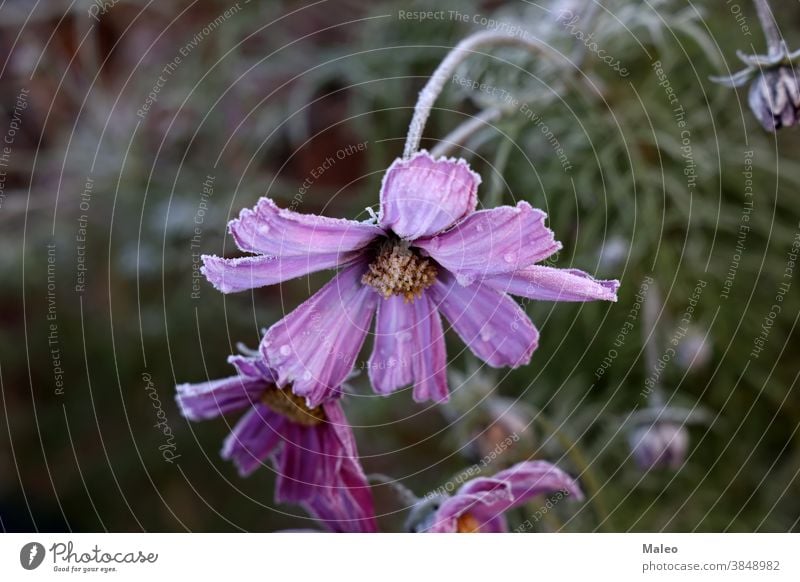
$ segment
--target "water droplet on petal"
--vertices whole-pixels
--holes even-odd
[[[270,231],[270,226],[265,223],[261,223],[263,224],[259,224],[257,228],[260,234],[264,234],[265,235],[269,233]]]
[[[459,285],[464,286],[468,286],[472,284],[475,280],[475,276],[462,273],[456,273],[456,280]]]
[[[485,342],[489,342],[493,336],[492,330],[489,327],[485,327],[481,329],[480,336],[481,340]]]
[[[508,263],[512,263],[516,261],[516,254],[514,253],[505,253],[503,257],[504,261]]]
[[[398,336],[399,341],[405,343],[405,342],[409,342],[412,338],[413,337],[411,332],[406,331],[401,333]]]
[[[284,344],[280,349],[280,354],[284,356],[288,356],[291,352],[291,348],[288,344]]]
[[[478,232],[482,232],[484,231],[484,227],[483,224],[479,223],[476,225],[476,229]]]
[[[312,379],[312,374],[310,371],[306,370],[303,374],[302,379],[304,381],[308,381]]]

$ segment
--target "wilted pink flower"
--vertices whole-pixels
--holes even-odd
[[[242,476],[249,475],[270,457],[277,472],[276,502],[299,504],[334,531],[376,531],[371,491],[359,462],[354,436],[337,399],[329,399],[318,407],[310,408],[287,388],[279,388],[275,382],[276,375],[258,358],[231,356],[229,360],[237,369],[239,375],[203,383],[178,385],[176,398],[184,416],[196,422],[232,412],[246,411],[225,441],[221,454],[223,458],[233,461]]]
[[[320,291],[268,330],[259,349],[276,372],[280,387],[292,383],[294,393],[306,397],[310,406],[317,406],[332,395],[351,370],[377,309],[376,336],[368,373],[375,391],[384,395],[411,384],[416,401],[447,400],[446,354],[440,311],[474,354],[493,367],[526,365],[538,344],[538,332],[522,309],[507,293],[540,300],[561,301],[616,300],[617,281],[597,281],[582,271],[534,265],[562,248],[545,224],[545,214],[525,202],[476,212],[479,178],[462,159],[435,159],[423,150],[407,160],[396,160],[383,178],[377,224],[302,214],[278,208],[270,198],[262,198],[253,210],[245,209],[228,227],[240,249],[257,255],[233,260],[204,255],[203,273],[216,288],[227,293],[273,284],[326,268],[343,267]]]
[[[490,478],[476,478],[463,485],[452,497],[446,497],[428,517],[417,523],[416,530],[433,533],[495,533],[506,532],[508,528],[504,513],[536,496],[564,491],[578,500],[584,499],[582,493],[576,482],[564,472],[546,461],[525,461],[498,473]]]

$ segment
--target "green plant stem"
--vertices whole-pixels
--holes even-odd
[[[582,451],[576,442],[547,419],[541,411],[537,411],[533,418],[546,433],[553,435],[565,451],[580,473],[587,492],[593,501],[592,505],[606,531],[613,531],[610,515],[601,494],[600,486]]]

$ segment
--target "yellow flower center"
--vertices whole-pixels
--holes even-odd
[[[272,410],[277,413],[288,418],[294,422],[306,426],[314,426],[326,421],[326,416],[321,406],[310,408],[305,404],[305,399],[292,393],[290,387],[282,388],[275,387],[274,389],[268,389],[262,397],[261,401],[265,404]]]
[[[405,241],[386,241],[380,248],[375,258],[362,278],[362,283],[371,286],[386,299],[396,295],[404,296],[406,302],[413,302],[415,298],[421,297],[423,291],[434,283],[438,271],[430,259],[421,257],[418,253],[410,248]]]
[[[457,533],[480,533],[480,522],[475,517],[468,513],[465,513],[457,518]]]

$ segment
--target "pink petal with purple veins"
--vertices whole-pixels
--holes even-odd
[[[553,232],[545,226],[546,214],[523,201],[518,203],[516,207],[504,206],[472,213],[447,232],[428,238],[415,241],[414,245],[424,250],[440,264],[458,275],[460,281],[467,283],[481,276],[515,271],[547,258],[560,249],[562,245],[555,240]]]
[[[477,478],[470,481],[458,490],[455,495],[445,500],[438,510],[430,532],[456,532],[458,517],[468,514],[480,523],[480,531],[485,533],[506,531],[505,512],[526,502],[534,496],[565,491],[576,500],[584,499],[582,493],[574,479],[557,467],[545,461],[526,461],[500,472],[489,478]]]
[[[436,160],[425,151],[421,151],[408,160],[397,159],[387,171],[384,177],[380,195],[380,225],[391,230],[400,237],[409,240],[432,235],[447,228],[475,209],[477,205],[477,188],[481,181],[480,176],[472,171],[464,160],[444,158]]]
[[[440,402],[446,401],[448,397],[446,369],[446,352],[441,321],[435,305],[427,294],[423,293],[422,297],[416,299],[411,303],[405,302],[404,297],[394,296],[379,302],[374,347],[369,363],[369,376],[374,389],[381,394],[388,394],[401,387],[414,384],[413,396],[415,401],[422,402],[429,400]]]
[[[537,300],[548,301],[583,301],[604,300],[616,302],[619,282],[615,280],[599,280],[595,279],[585,272],[575,269],[560,269],[544,266],[536,265],[511,273],[490,276],[482,279],[482,283],[502,292]]]
[[[357,252],[347,256],[336,253],[280,257],[262,255],[228,259],[210,255],[201,256],[204,264],[201,271],[215,288],[224,293],[231,293],[275,284],[321,270],[335,267],[348,259],[356,257]]]
[[[176,399],[182,414],[187,418],[194,421],[205,420],[229,413],[243,410],[259,400],[264,391],[271,388],[265,379],[241,376],[237,376],[202,383],[188,384],[181,384],[176,387],[177,394]]]
[[[267,367],[266,363],[262,358],[249,356],[237,355],[230,355],[227,361],[234,366],[240,375],[255,378],[261,378],[272,384],[275,384],[276,377],[273,371]]]
[[[332,531],[373,532],[376,528],[371,490],[359,463],[352,431],[338,402],[329,400],[323,404],[328,422],[310,427],[287,423],[284,448],[277,456],[277,468],[279,475],[276,487],[276,501],[281,502],[299,503]]]
[[[262,197],[253,209],[243,209],[238,219],[232,220],[229,224],[229,230],[241,251],[280,257],[293,257],[314,254],[347,253],[364,247],[377,237],[383,234],[383,230],[372,224],[344,219],[338,219],[310,214],[303,214],[280,208],[269,198]]]
[[[314,407],[335,394],[348,375],[363,344],[379,297],[373,289],[360,283],[365,269],[364,264],[356,264],[346,268],[308,300],[269,329],[262,341],[260,349],[269,364],[278,374],[278,382],[282,387],[291,382],[293,392],[306,398],[309,406]]]
[[[533,352],[538,345],[538,332],[526,314],[511,297],[478,282],[465,287],[457,283],[454,276],[446,272],[440,274],[435,284],[428,290],[442,313],[465,343],[475,355],[494,367],[517,367],[528,363]]]
[[[278,475],[276,486],[276,502],[283,503],[304,501],[320,493],[319,488],[331,482],[331,477],[335,475],[337,458],[322,454],[321,434],[322,430],[319,426],[309,427],[287,421],[283,435],[285,442],[282,450],[276,459]],[[324,480],[323,475],[327,475],[329,480]]]
[[[457,519],[463,515],[468,513],[472,515],[483,514],[485,509],[500,499],[508,501],[512,499],[509,485],[502,481],[492,478],[478,478],[468,483],[475,483],[476,487],[471,491],[463,493],[463,488],[443,502],[437,511],[431,526],[427,531],[431,533],[453,533],[458,531]],[[493,524],[500,530],[505,529],[505,523]],[[499,514],[494,518],[504,521],[503,516]],[[484,532],[483,526],[480,532]]]
[[[581,489],[572,477],[557,467],[545,461],[525,461],[517,464],[510,468],[495,474],[492,479],[506,482],[510,488],[511,497],[497,496],[488,503],[483,504],[474,512],[474,516],[480,520],[486,522],[505,512],[526,502],[536,496],[564,491],[575,500],[583,500],[583,495]],[[466,484],[457,495],[470,492],[476,479]]]
[[[257,469],[262,466],[263,461],[267,459],[283,441],[282,435],[285,435],[286,428],[292,424],[287,422],[284,417],[273,412],[264,404],[258,403],[241,418],[224,442],[221,454],[223,459],[230,460],[234,463],[242,477],[247,476]]]

